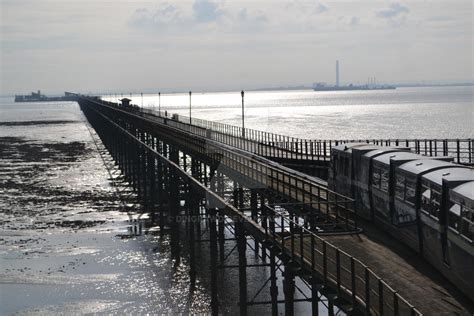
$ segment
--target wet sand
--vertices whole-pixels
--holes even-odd
[[[184,259],[177,267],[170,255],[168,237],[159,238],[150,229],[146,214],[142,214],[133,194],[121,178],[93,130],[89,128],[79,112],[77,120],[16,121],[0,122],[0,314],[101,313],[128,313],[207,312],[209,299],[203,287],[198,284],[194,293],[190,295],[187,282],[187,266]]]

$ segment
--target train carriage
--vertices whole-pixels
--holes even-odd
[[[422,176],[421,189],[420,216],[420,224],[422,235],[424,242],[424,256],[431,262],[439,262],[439,268],[444,266],[440,263],[449,264],[449,259],[447,251],[447,214],[446,210],[450,204],[448,200],[449,190],[465,182],[474,181],[474,173],[471,169],[459,168],[433,171]]]
[[[348,143],[335,146],[331,149],[331,163],[329,173],[329,178],[328,185],[331,190],[338,192],[346,196],[353,197],[352,184],[353,173],[352,164],[352,149],[359,147],[363,147],[370,146],[366,143]]]
[[[433,157],[428,157],[422,156],[409,152],[396,152],[394,153],[388,153],[377,157],[373,159],[373,166],[371,176],[372,204],[371,204],[374,215],[374,221],[382,224],[391,229],[394,223],[393,218],[393,203],[395,175],[395,169],[402,164],[410,161],[422,159],[433,159]],[[452,158],[448,157],[436,157],[436,159],[447,161],[452,161]]]
[[[445,161],[426,159],[421,160],[416,160],[405,163],[396,168],[394,186],[394,192],[392,208],[392,223],[398,227],[398,238],[416,251],[423,252],[423,241],[419,219],[419,212],[421,201],[421,179],[423,175],[441,169],[446,173],[450,168],[461,169],[460,166]]]
[[[362,217],[368,220],[373,220],[374,218],[371,203],[372,198],[370,189],[371,185],[371,178],[373,159],[374,158],[384,154],[402,151],[410,151],[410,148],[406,147],[382,147],[371,145],[373,146],[357,147],[352,150],[354,168],[352,183],[353,187],[353,198],[355,199],[357,214]]]
[[[456,284],[474,301],[474,275],[473,271],[474,265],[474,180],[460,185],[450,190],[449,197],[449,202],[447,210],[447,255],[449,259],[449,266],[452,280]]]
[[[355,198],[358,215],[373,221],[405,244],[422,253],[424,257],[469,297],[474,300],[474,275],[472,271],[474,264],[474,250],[473,246],[474,230],[474,215],[473,211],[474,191],[474,169],[454,164],[451,157],[428,157],[415,154],[402,148],[384,148],[366,144],[351,144],[333,148],[331,154],[333,161],[331,167],[329,182],[335,191]]]

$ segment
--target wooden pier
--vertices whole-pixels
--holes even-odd
[[[318,315],[321,303],[325,305],[330,316],[342,312],[355,315],[412,315],[429,314],[434,305],[438,311],[468,315],[473,307],[457,295],[456,291],[428,272],[403,265],[404,257],[390,249],[390,237],[384,236],[389,242],[382,242],[362,233],[357,216],[353,211],[353,200],[329,190],[323,181],[304,173],[305,168],[326,168],[329,158],[329,150],[335,143],[306,140],[297,140],[274,134],[241,129],[207,121],[177,117],[168,117],[165,113],[124,106],[81,95],[78,101],[89,122],[95,129],[123,174],[153,218],[159,224],[161,232],[169,231],[172,235],[172,242],[179,258],[179,240],[189,243],[190,281],[193,287],[196,281],[196,262],[193,245],[197,242],[209,242],[211,304],[215,315],[219,314],[218,279],[217,268],[226,269],[238,268],[240,313],[246,316],[248,306],[268,303],[274,316],[283,303],[285,315],[293,315],[295,304],[302,300],[295,299],[296,277],[309,286],[312,295],[302,301],[311,302],[313,315]],[[270,271],[270,301],[259,301],[248,291],[246,270],[257,266],[267,267]],[[230,234],[235,241],[238,254],[238,266],[226,264],[225,244]],[[459,141],[457,154],[468,164],[472,162],[472,140]],[[250,246],[261,260],[261,265],[247,265],[246,251]],[[414,286],[407,286],[408,280],[420,280],[424,286],[436,289],[422,293]],[[279,289],[276,271],[282,269],[283,289]],[[388,271],[395,263],[400,263],[394,278]],[[186,236],[179,236],[180,227],[185,226]],[[437,156],[439,146],[435,143],[436,149],[430,153]],[[442,151],[451,151],[448,141]],[[286,167],[279,162],[296,167],[299,171]],[[201,222],[206,222],[207,231],[203,232]],[[283,293],[284,301],[279,300],[279,293]]]

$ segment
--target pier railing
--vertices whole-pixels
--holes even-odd
[[[297,220],[266,205],[262,220],[266,239],[279,246],[285,255],[293,262],[303,267],[308,266],[313,273],[320,273],[316,276],[312,275],[314,279],[322,281],[321,288],[335,288],[336,293],[323,293],[327,295],[344,296],[356,306],[358,302],[364,302],[366,315],[422,315],[419,311],[378,276],[365,264],[319,236],[308,229]]]
[[[418,154],[429,156],[452,156],[455,162],[467,165],[474,165],[474,139],[470,138],[460,139],[344,139],[336,140],[304,139],[247,128],[196,118],[190,118],[184,115],[172,114],[165,111],[159,111],[132,106],[133,110],[169,119],[169,125],[179,121],[179,126],[188,130],[190,126],[202,128],[202,133],[206,133],[207,137],[237,148],[245,150],[265,157],[285,159],[294,159],[320,161],[329,161],[331,148],[340,144],[358,142],[383,146],[404,146],[409,147]],[[116,103],[103,101],[101,102],[116,105]]]
[[[291,202],[304,203],[313,202],[304,210],[310,212],[314,209],[320,212],[331,223],[340,227],[344,226],[347,231],[358,231],[355,213],[354,200],[332,191],[304,175],[272,161],[250,153],[244,143],[239,143],[245,150],[235,150],[232,145],[228,146],[222,146],[219,141],[212,142],[206,142],[198,138],[209,140],[215,140],[216,135],[212,136],[209,130],[193,125],[183,123],[165,116],[156,116],[156,112],[134,108],[124,108],[114,103],[107,103],[103,105],[122,111],[125,110],[131,114],[139,116],[154,122],[167,125],[169,134],[172,127],[182,132],[171,135],[173,142],[180,144],[188,149],[192,148],[204,155],[210,155],[218,157],[217,166],[235,174],[254,188],[267,189],[277,192]],[[188,137],[185,132],[198,137]],[[239,138],[233,138],[235,142]]]
[[[197,126],[216,132],[220,134],[254,142],[258,144],[269,146],[271,148],[259,147],[253,146],[255,153],[265,155],[266,153],[277,158],[296,158],[310,160],[330,160],[330,154],[331,148],[343,143],[351,143],[358,142],[372,144],[382,146],[404,146],[409,147],[416,153],[427,156],[449,156],[453,157],[455,162],[468,165],[474,165],[474,139],[470,138],[460,139],[352,139],[330,140],[305,139],[251,129],[247,128],[243,129],[237,126],[196,118],[191,118],[181,115],[173,114],[171,117],[175,120],[185,123]],[[244,147],[238,142],[233,141],[228,143],[238,147]],[[167,112],[161,111],[159,115],[164,116]],[[222,141],[224,137],[217,137]],[[273,147],[279,150],[272,150]]]

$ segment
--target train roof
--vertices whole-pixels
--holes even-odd
[[[472,208],[474,204],[474,181],[471,181],[460,185],[456,187],[451,190],[451,197],[453,200],[462,202],[465,205],[467,205]]]
[[[389,152],[393,153],[398,152],[409,152],[411,148],[407,147],[376,147],[376,149],[365,154],[363,155],[366,157],[370,158],[376,156],[378,156],[384,153],[389,153]]]
[[[342,144],[335,146],[332,147],[332,150],[337,151],[349,152],[352,151],[352,148],[357,147],[365,146],[369,146],[371,144],[365,143],[346,143]]]
[[[399,152],[393,152],[384,154],[374,158],[374,162],[375,161],[389,165],[391,160],[395,161],[406,160],[410,159],[413,160],[417,160],[422,159],[425,157],[418,154],[411,152],[397,151]],[[426,157],[425,159],[428,158],[432,158],[430,157]]]
[[[430,172],[422,176],[423,179],[441,185],[444,178],[448,181],[474,181],[474,170],[469,168],[458,165],[452,165],[456,168],[442,169]]]
[[[449,168],[458,167],[460,166],[455,164],[440,160],[422,159],[412,161],[407,162],[398,167],[400,171],[401,170],[415,175],[425,173],[430,170],[434,170],[444,168]]]

